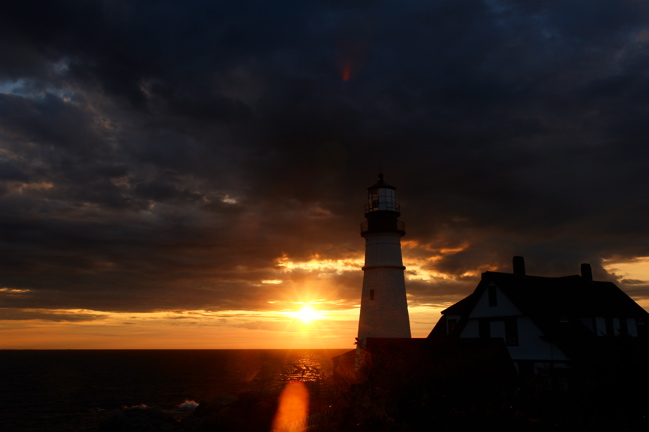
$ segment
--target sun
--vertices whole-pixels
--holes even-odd
[[[322,313],[316,310],[310,305],[305,305],[294,315],[304,324],[309,324],[315,320],[323,318]]]

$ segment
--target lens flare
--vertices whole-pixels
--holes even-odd
[[[272,432],[292,432],[303,431],[306,426],[306,422],[308,414],[309,396],[308,391],[304,383],[300,381],[289,381],[280,395],[278,408],[273,423]]]
[[[350,80],[351,76],[351,65],[348,63],[346,63],[343,67],[342,76],[343,82],[346,82]]]

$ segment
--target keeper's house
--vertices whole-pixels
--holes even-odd
[[[434,340],[441,338],[503,338],[510,356],[520,376],[532,376],[539,372],[550,369],[554,370],[576,366],[617,364],[643,360],[647,358],[649,314],[612,282],[593,281],[590,265],[582,264],[581,275],[558,277],[543,277],[526,275],[523,257],[514,257],[514,273],[485,272],[475,291],[467,297],[442,312],[442,317],[427,337]]]

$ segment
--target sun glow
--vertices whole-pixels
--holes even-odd
[[[314,321],[323,318],[323,314],[315,309],[310,305],[304,305],[300,310],[295,313],[295,317],[300,320],[304,324],[309,324]]]

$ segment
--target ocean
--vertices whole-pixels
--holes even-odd
[[[103,420],[127,407],[156,407],[178,418],[189,414],[200,403],[223,393],[235,395],[245,391],[273,392],[292,380],[325,382],[333,373],[331,358],[349,350],[320,350],[5,350],[0,352],[0,431],[15,432],[59,432],[96,431]]]

